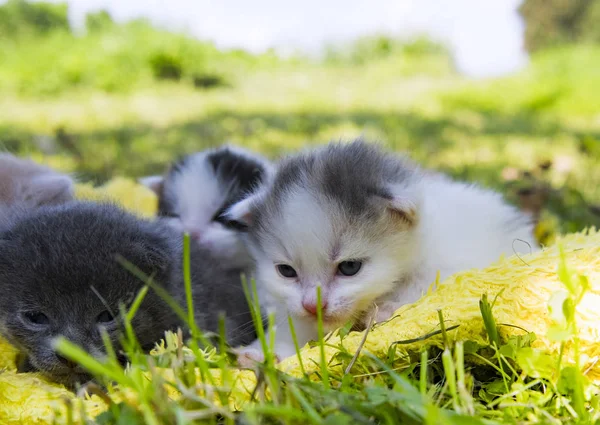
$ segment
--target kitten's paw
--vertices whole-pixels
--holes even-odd
[[[237,357],[238,366],[241,368],[255,368],[258,363],[263,363],[265,360],[265,356],[262,350],[250,347],[244,347],[235,350]],[[278,356],[275,356],[275,362],[280,362]]]

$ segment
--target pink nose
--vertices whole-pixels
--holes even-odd
[[[305,310],[312,315],[317,316],[317,302],[315,301],[306,301],[306,300],[302,302],[302,305]],[[322,300],[322,312],[325,312],[326,309],[328,304],[326,300]]]
[[[189,231],[190,237],[191,239],[198,240],[201,238],[201,231],[199,230],[191,230]]]

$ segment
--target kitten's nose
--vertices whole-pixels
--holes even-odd
[[[60,363],[72,369],[76,368],[78,365],[77,363],[70,360],[58,354],[56,354],[56,356]]]
[[[190,237],[191,239],[196,240],[200,240],[201,236],[201,231],[199,230],[191,230],[189,231]]]
[[[316,300],[314,301],[303,300],[302,305],[305,310],[312,315],[317,316],[317,304]],[[321,307],[323,313],[326,309],[328,304],[326,300],[322,300]]]

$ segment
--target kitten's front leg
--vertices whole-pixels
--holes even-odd
[[[237,355],[238,366],[242,368],[252,368],[258,363],[264,363],[265,357],[261,341],[257,339],[247,346],[234,349],[234,351]],[[277,355],[275,355],[275,362],[279,362],[279,359]],[[268,342],[269,337],[267,332],[266,338]]]
[[[296,354],[296,350],[290,329],[287,323],[287,316],[275,321],[278,323],[286,323],[275,329],[276,332],[274,346],[274,353],[276,362]],[[235,350],[238,355],[238,364],[242,367],[252,367],[256,362],[263,363],[265,358],[261,342],[258,338],[248,346],[239,348]],[[299,318],[293,318],[294,328],[300,349],[309,341],[316,338],[316,331],[313,323]],[[270,341],[270,334],[268,331],[265,336],[267,343]]]

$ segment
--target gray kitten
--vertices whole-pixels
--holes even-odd
[[[248,227],[247,242],[256,263],[256,278],[263,305],[274,309],[277,323],[285,323],[287,314],[292,316],[300,344],[316,338],[317,287],[321,287],[324,328],[332,330],[352,320],[367,321],[372,315],[374,304],[378,306],[376,321],[387,320],[401,305],[416,301],[435,280],[438,271],[443,279],[461,270],[484,267],[519,248],[529,250],[536,247],[531,219],[503,201],[501,194],[469,184],[454,181],[442,175],[422,170],[404,157],[385,151],[377,146],[359,140],[348,144],[335,143],[284,159],[278,166],[272,181],[232,207],[225,215]],[[277,334],[275,346],[278,355],[287,356],[295,352],[289,329],[285,325]],[[256,343],[244,354],[260,359]],[[526,243],[513,246],[518,239]]]
[[[62,203],[73,199],[73,180],[68,176],[57,172],[48,167],[42,165],[28,159],[18,158],[10,154],[0,153],[0,207],[7,208],[18,205],[28,208]]]
[[[53,339],[60,334],[101,359],[105,352],[99,331],[101,327],[107,330],[113,343],[118,347],[118,337],[120,332],[119,305],[131,303],[144,283],[117,262],[117,254],[121,255],[160,285],[184,308],[185,302],[182,266],[182,236],[164,224],[139,219],[115,206],[81,202],[71,203],[25,211],[6,229],[0,232],[0,315],[0,332],[29,357],[29,363],[24,369],[40,370],[52,380],[71,386],[91,379],[84,370],[56,353],[53,348]],[[251,315],[242,289],[239,271],[222,269],[205,250],[193,246],[191,255],[193,289],[196,322],[202,330],[217,332],[219,311],[226,313],[227,341],[233,345],[246,344],[255,338],[254,330],[248,331]],[[154,291],[150,289],[133,321],[133,326],[142,348],[149,349],[164,336],[164,330],[174,330],[185,325],[171,309]]]

